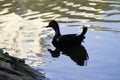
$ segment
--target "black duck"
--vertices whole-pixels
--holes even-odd
[[[72,47],[77,46],[81,45],[81,42],[85,39],[85,35],[87,31],[87,27],[83,27],[83,29],[82,33],[78,35],[79,34],[71,34],[61,35],[58,23],[54,20],[50,21],[49,25],[46,27],[50,27],[54,29],[55,33],[55,35],[52,41],[52,44],[56,47],[60,47],[60,48],[64,47],[63,48],[67,47],[71,47],[74,46]]]

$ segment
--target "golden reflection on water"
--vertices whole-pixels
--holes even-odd
[[[120,2],[113,2],[107,1],[109,2],[102,0],[79,0],[74,0],[70,1],[68,0],[62,1],[54,0],[51,4],[51,1],[49,0],[13,0],[8,0],[8,2],[6,1],[0,1],[5,3],[2,5],[1,6],[2,10],[8,9],[8,12],[7,12],[3,14],[7,14],[13,12],[14,12],[18,15],[24,18],[27,17],[27,19],[31,20],[41,18],[45,21],[53,19],[57,19],[57,20],[61,21],[61,18],[67,17],[68,18],[73,22],[75,21],[73,19],[81,19],[80,22],[85,20],[85,22],[116,22],[120,22],[120,20],[116,20],[112,19],[113,20],[105,19],[104,19],[105,17],[109,15],[109,16],[116,15],[120,14],[119,9]],[[28,14],[30,11],[35,12],[37,13]],[[115,13],[111,10],[119,10],[115,12]],[[105,12],[108,11],[112,11],[108,13]],[[28,13],[27,14],[27,15],[24,14]],[[79,20],[75,20],[77,21]],[[62,22],[64,22],[63,20]]]
[[[32,66],[40,66],[44,64],[43,58],[38,57],[36,54],[38,54],[42,56],[43,55],[45,55],[46,45],[43,45],[39,43],[44,41],[40,40],[43,38],[43,39],[47,37],[46,35],[41,28],[45,23],[42,23],[40,20],[34,21],[28,21],[21,18],[15,14],[14,13],[10,13],[12,14],[7,15],[2,18],[3,17],[0,17],[3,22],[1,25],[0,23],[0,27],[2,27],[2,32],[0,34],[0,48],[5,48],[5,52],[6,51],[12,55],[17,57],[24,58],[26,59],[26,63]],[[40,25],[36,23],[38,23],[38,22],[39,21]],[[5,24],[4,22],[5,20]],[[45,44],[44,42],[43,44]]]
[[[27,63],[29,64],[36,65],[41,64],[42,60],[42,59],[33,54],[38,54],[45,55],[44,52],[44,46],[39,44],[41,40],[40,39],[47,37],[45,33],[43,33],[43,31],[42,26],[46,24],[47,23],[42,23],[42,20],[38,19],[40,20],[35,20],[29,21],[20,17],[14,13],[12,13],[5,15],[1,15],[0,18],[0,23],[1,21],[0,28],[0,48],[4,48],[9,54],[10,52],[10,55],[16,56],[21,58],[25,58],[30,57],[27,59]],[[31,62],[34,60],[34,63]],[[2,11],[1,13],[3,13]],[[38,62],[35,62],[36,61]]]

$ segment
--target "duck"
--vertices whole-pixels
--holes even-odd
[[[82,34],[67,34],[61,35],[59,25],[57,21],[53,20],[49,22],[48,26],[46,26],[47,28],[50,27],[55,31],[55,34],[52,41],[53,46],[57,47],[58,48],[64,48],[77,46],[81,45],[81,44],[85,38],[85,35],[88,29],[87,27],[83,27],[83,29],[81,33]]]

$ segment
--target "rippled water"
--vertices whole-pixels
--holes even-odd
[[[92,79],[99,80],[120,80],[120,75],[119,77],[120,71],[120,61],[119,63],[120,57],[120,42],[119,44],[120,38],[120,1],[118,0],[63,0],[65,1],[57,0],[0,0],[0,48],[2,48],[6,51],[10,53],[11,55],[26,59],[26,63],[30,65],[36,69],[43,72],[50,80],[94,80]],[[59,58],[52,58],[50,54],[47,50],[48,48],[53,49],[55,49],[54,48],[51,43],[52,38],[55,32],[51,29],[46,29],[45,27],[48,23],[49,21],[54,19],[59,22],[60,26],[61,33],[64,34],[75,33],[80,34],[81,31],[83,26],[85,26],[89,27],[89,29],[86,35],[85,43],[82,43],[89,56],[89,59],[86,66],[80,66],[75,63],[70,57],[63,54],[60,55]]]

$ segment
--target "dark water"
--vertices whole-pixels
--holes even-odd
[[[70,0],[72,1],[66,0],[63,1],[59,0],[0,0],[0,47],[11,54],[11,55],[26,59],[26,63],[30,65],[34,68],[38,70],[43,72],[50,80],[120,80],[120,42],[119,44],[120,38],[120,1],[118,0]],[[82,50],[87,51],[89,58],[85,63],[85,66],[78,65],[73,58],[72,58],[68,55],[64,54],[60,54],[59,58],[54,58],[51,56],[49,51],[47,51],[48,48],[53,49],[55,49],[54,48],[51,43],[52,38],[55,32],[51,29],[46,29],[45,27],[48,23],[49,21],[54,19],[59,22],[61,33],[64,34],[75,33],[80,34],[83,26],[84,26],[88,27],[88,31],[86,35],[86,37],[84,41],[86,43],[82,43],[82,44],[84,48],[80,48],[82,52]],[[73,52],[77,54],[77,51]]]

